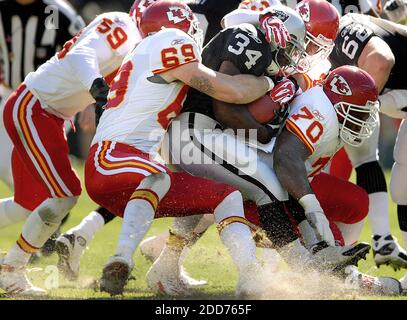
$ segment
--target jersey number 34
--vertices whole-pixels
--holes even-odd
[[[246,49],[246,48],[250,43],[250,39],[245,35],[241,33],[238,33],[235,37],[238,41],[234,44],[228,46],[228,50],[232,53],[236,55],[241,55],[245,50],[245,54],[249,60],[245,62],[245,67],[249,70],[255,65],[257,61],[262,55],[261,51]]]

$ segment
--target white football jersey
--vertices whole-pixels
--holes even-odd
[[[164,72],[190,62],[201,61],[201,53],[199,47],[189,35],[179,29],[164,29],[159,32],[146,38],[133,50],[125,58],[110,90],[107,107],[101,118],[92,144],[105,140],[125,143],[152,155],[156,154],[171,120],[180,113],[189,87],[180,81],[175,81],[168,83],[159,75]]]
[[[110,12],[98,16],[74,38],[65,44],[62,50],[35,71],[28,74],[24,82],[27,86],[39,99],[45,109],[49,108],[54,113],[63,118],[69,118],[81,111],[90,104],[95,102],[89,91],[94,79],[104,76],[108,82],[117,71],[127,53],[134,48],[137,43],[141,41],[141,36],[135,23],[127,13],[119,12]]]
[[[342,145],[342,141],[339,136],[339,124],[336,113],[332,104],[323,91],[322,86],[315,86],[315,87],[301,94],[290,103],[290,113],[286,121],[286,127],[289,131],[297,136],[305,145],[310,150],[311,154],[305,163],[308,175],[310,178],[321,172],[322,169],[326,166],[333,156],[339,149]]]

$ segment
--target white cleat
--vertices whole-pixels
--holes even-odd
[[[321,270],[337,272],[349,265],[357,265],[360,259],[366,259],[366,257],[371,248],[369,244],[362,242],[354,245],[344,246],[327,246],[322,243],[322,247],[314,246],[311,250],[313,254],[313,259],[316,264],[316,268]]]
[[[356,266],[347,266],[344,270],[345,281],[345,285],[350,289],[356,290],[363,294],[370,295],[393,296],[401,295],[403,291],[401,283],[396,279],[389,277],[377,277],[369,275],[362,273],[358,270]]]
[[[40,288],[34,286],[28,279],[25,272],[25,268],[16,268],[12,266],[3,264],[0,267],[0,288],[6,291],[6,294],[10,296],[41,296],[46,294],[46,291]]]
[[[59,257],[58,264],[58,268],[60,272],[64,275],[67,280],[73,281],[77,279],[79,274],[80,260],[86,248],[87,242],[83,237],[73,233],[69,234],[64,234],[58,237],[56,241],[56,251]]]
[[[393,267],[395,271],[396,271],[402,268],[407,268],[407,254],[405,250],[399,245],[396,238],[391,235],[383,236],[377,235],[372,236],[373,246],[373,254],[376,265],[379,267],[382,265],[389,265]]]
[[[156,268],[156,264],[153,264],[147,273],[146,277],[147,283],[151,290],[156,294],[170,296],[178,297],[183,296],[188,296],[192,295],[191,289],[186,286],[184,282],[180,278],[180,274],[174,273],[173,269],[169,272],[162,272]]]

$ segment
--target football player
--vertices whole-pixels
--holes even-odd
[[[154,159],[171,120],[181,111],[189,86],[220,101],[248,103],[262,96],[275,86],[269,77],[248,75],[228,75],[213,71],[201,64],[200,41],[201,33],[197,26],[197,20],[188,6],[179,2],[162,0],[154,3],[143,12],[140,22],[140,30],[145,39],[126,56],[110,90],[108,102],[97,129],[85,168],[85,180],[88,193],[95,202],[123,218],[123,222],[116,254],[112,256],[104,267],[100,286],[101,290],[114,294],[121,294],[133,266],[133,254],[155,217],[177,215],[187,215],[205,212],[214,212],[215,219],[219,224],[221,238],[229,250],[241,276],[236,291],[245,292],[255,261],[255,246],[244,218],[242,197],[237,190],[224,184],[217,183],[183,173],[172,172]],[[155,290],[161,290],[164,284],[157,284]]]
[[[90,214],[77,226],[69,230],[57,239],[57,249],[59,256],[59,261],[58,265],[61,271],[66,275],[68,279],[74,280],[78,276],[80,260],[86,246],[91,240],[96,232],[105,224],[113,219],[114,215],[104,208],[99,208]],[[284,30],[284,26],[278,18],[273,17],[264,21],[264,25],[267,29],[269,39],[275,43],[278,47],[283,45],[282,41],[287,41],[287,34]],[[132,11],[139,25],[141,14],[153,1],[138,0],[134,3]],[[182,276],[187,284],[198,284],[188,277],[186,273],[182,272]],[[265,56],[269,53],[266,51]]]
[[[380,111],[392,117],[404,118],[407,114],[402,109],[407,105],[406,84],[402,77],[406,69],[404,56],[407,52],[404,44],[407,40],[407,32],[405,27],[385,20],[356,14],[348,14],[340,19],[340,31],[335,42],[335,47],[329,59],[333,67],[344,65],[354,65],[366,70],[375,80],[379,91],[388,90],[380,96]],[[357,179],[357,184],[364,188],[369,194],[370,205],[369,216],[373,232],[373,248],[374,258],[377,265],[391,264],[394,268],[407,267],[407,255],[390,232],[387,188],[384,173],[378,162],[378,142],[379,130],[377,129],[373,136],[360,148],[344,147],[356,171]],[[402,171],[404,160],[403,153],[400,148],[404,130],[401,128],[395,150],[395,164],[393,170],[391,184],[391,191],[393,199],[398,204],[398,214],[400,226],[405,243],[407,239],[406,209],[405,188]],[[355,226],[355,232],[359,233],[362,227]]]
[[[2,261],[0,268],[0,286],[9,293],[28,294],[43,294],[44,290],[33,286],[25,276],[25,267],[31,255],[39,250],[52,233],[59,227],[61,221],[70,209],[74,206],[81,191],[80,181],[70,163],[68,156],[68,147],[63,125],[65,121],[95,102],[99,107],[105,103],[109,87],[107,83],[113,78],[125,55],[141,39],[136,25],[127,13],[112,12],[100,15],[76,36],[66,43],[58,53],[35,71],[28,74],[24,81],[7,100],[4,111],[4,120],[7,132],[13,142],[14,148],[12,163],[15,191],[14,198],[0,202],[0,213],[23,210],[28,218],[25,223],[20,237]]]

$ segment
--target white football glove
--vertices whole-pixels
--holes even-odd
[[[390,117],[400,119],[407,118],[407,112],[401,109],[406,108],[407,111],[407,90],[391,90],[384,94],[379,97],[380,105],[380,112]]]
[[[326,217],[324,213],[321,211],[315,211],[311,212],[305,212],[305,215],[309,223],[314,230],[317,237],[319,241],[325,241],[328,245],[333,246],[335,246],[335,242],[334,237],[330,228],[329,222]]]

